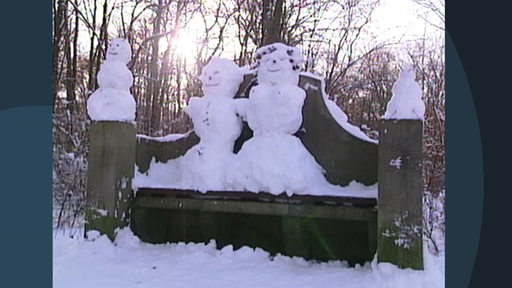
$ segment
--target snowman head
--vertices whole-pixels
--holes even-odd
[[[285,84],[298,85],[299,72],[304,61],[302,54],[298,48],[285,45],[281,43],[276,43],[259,48],[254,57],[257,63],[258,73],[258,84],[267,84],[272,85]]]
[[[416,77],[416,71],[414,67],[415,66],[408,64],[410,65],[405,66],[401,71],[399,77],[401,79],[411,80],[414,81]]]
[[[111,40],[107,51],[106,60],[111,61],[119,61],[125,64],[127,64],[131,59],[132,54],[131,49],[131,47],[129,43],[126,39],[118,38],[114,38],[116,39]]]
[[[211,95],[217,97],[233,98],[238,90],[241,83],[243,82],[244,74],[241,68],[232,61],[227,59],[217,57],[213,57],[207,65],[205,65],[199,78],[202,83],[202,89],[205,95],[207,96]]]

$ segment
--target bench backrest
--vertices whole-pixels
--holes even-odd
[[[334,184],[345,186],[354,180],[367,185],[376,184],[378,177],[378,144],[358,138],[347,131],[338,124],[327,108],[321,89],[321,80],[301,74],[299,82],[299,86],[305,90],[307,95],[303,109],[303,120],[302,127],[296,135],[325,171],[325,175],[328,181]],[[141,173],[148,170],[153,156],[157,162],[165,162],[185,154],[187,150],[199,142],[199,138],[192,132],[187,136],[173,142],[161,142],[145,138],[139,138],[137,142],[136,163]],[[255,75],[247,74],[235,98],[241,98],[248,97],[250,88],[255,85]],[[252,137],[252,131],[245,122],[244,128],[241,135],[235,144],[234,153],[238,152],[246,140]]]

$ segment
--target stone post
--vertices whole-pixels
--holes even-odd
[[[113,121],[100,121],[91,123],[89,134],[88,174],[86,220],[85,231],[97,230],[102,234],[106,234],[112,241],[115,236],[115,229],[124,227],[128,224],[129,216],[129,204],[134,195],[131,185],[134,174],[136,138],[136,130],[133,123]]]
[[[378,262],[386,262],[394,264],[401,268],[423,269],[422,215],[422,134],[423,122],[419,120],[381,120],[380,127],[378,181]]]

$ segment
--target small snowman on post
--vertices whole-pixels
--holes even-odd
[[[224,188],[225,168],[234,156],[233,150],[235,141],[239,136],[243,127],[242,120],[238,113],[241,99],[233,99],[243,80],[244,72],[234,62],[223,58],[214,57],[203,69],[200,77],[204,97],[192,97],[184,110],[191,117],[195,133],[200,137],[200,142],[188,150],[181,160],[181,168],[183,175],[182,181],[187,188],[193,188],[204,192],[208,190],[220,190]]]
[[[136,131],[134,123],[136,110],[136,103],[129,90],[133,83],[133,76],[127,65],[131,58],[131,48],[127,40],[121,39],[113,39],[108,48],[105,60],[101,66],[97,76],[99,87],[89,98],[87,102],[87,111],[92,121],[89,132],[88,179],[87,194],[86,231],[97,230],[114,240],[116,228],[122,228],[128,224],[129,214],[129,202],[133,197],[133,191],[131,185],[134,173],[136,142]]]
[[[408,66],[401,71],[399,77],[393,86],[392,91],[393,94],[387,106],[387,109],[382,119],[413,119],[424,120],[425,105],[422,99],[422,90],[419,84],[415,80],[416,76],[416,72],[413,66]]]
[[[87,104],[88,114],[93,121],[123,121],[127,122],[134,121],[135,117],[136,105],[135,101],[129,90],[133,83],[133,76],[127,65],[131,59],[131,48],[127,40],[118,38],[111,41],[106,54],[106,59],[101,66],[97,76],[99,88],[89,98]]]
[[[378,217],[378,261],[391,263],[403,268],[423,269],[422,212],[422,198],[423,194],[422,175],[422,134],[425,106],[422,100],[422,90],[420,86],[415,80],[416,72],[411,65],[402,70],[392,89],[393,94],[386,111],[380,122],[379,129],[379,144],[378,195],[379,202]]]

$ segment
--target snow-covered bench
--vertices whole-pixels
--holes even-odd
[[[321,80],[309,74],[301,74],[299,85],[305,90],[307,95],[303,109],[303,123],[296,135],[325,171],[326,180],[335,185],[362,188],[335,196],[294,195],[244,192],[240,191],[209,191],[205,193],[175,188],[136,186],[136,194],[132,189],[133,174],[145,174],[153,163],[164,163],[185,154],[187,150],[200,141],[193,132],[176,138],[158,139],[136,135],[132,124],[120,122],[96,122],[91,125],[90,139],[88,200],[93,209],[88,210],[88,229],[101,229],[112,235],[115,228],[129,223],[132,229],[142,240],[153,243],[187,241],[204,242],[214,238],[220,247],[230,244],[236,248],[244,245],[263,248],[269,252],[320,260],[345,260],[352,264],[371,260],[379,249],[379,261],[392,262],[403,267],[422,268],[421,217],[421,180],[421,121],[407,120],[398,121],[386,120],[381,123],[379,144],[369,139],[347,122],[346,115],[342,114],[325,97]],[[247,97],[254,75],[247,74],[236,97]],[[245,127],[235,146],[236,153],[244,141],[251,137],[251,130]],[[377,181],[380,194],[377,198]]]
[[[305,90],[307,95],[303,109],[303,122],[301,128],[296,134],[310,153],[325,171],[326,178],[333,184],[345,186],[354,181],[367,185],[376,184],[378,176],[377,170],[378,151],[377,142],[370,139],[357,128],[347,122],[346,115],[338,116],[343,113],[334,103],[325,99],[322,80],[312,75],[303,73],[300,77],[299,86]],[[165,162],[183,155],[193,146],[199,142],[199,139],[192,130],[191,132],[176,139],[168,138],[155,138],[139,136],[137,142],[136,164],[140,173],[145,173],[149,168],[151,161],[160,162]],[[255,74],[247,74],[235,98],[247,98],[249,89],[254,84]],[[239,151],[244,141],[252,137],[252,130],[246,125],[235,145],[235,152]]]
[[[322,93],[322,81],[311,75],[301,75],[299,85],[308,93],[303,109],[303,124],[296,135],[325,170],[327,179],[333,184],[350,187],[344,196],[275,195],[262,191],[258,193],[226,191],[209,191],[205,193],[189,190],[148,187],[138,187],[133,208],[131,225],[134,232],[146,241],[156,243],[185,241],[202,242],[215,239],[219,247],[231,244],[236,248],[246,245],[262,248],[270,252],[303,257],[308,259],[327,260],[340,259],[347,260],[350,264],[363,263],[373,258],[377,248],[377,226],[376,193],[378,149],[376,142],[367,138],[343,119],[337,119],[334,108],[329,109],[327,102]],[[181,137],[153,138],[141,136],[137,137],[136,161],[137,173],[144,174],[149,170],[151,163],[164,163],[184,155],[188,149],[198,143],[200,138],[191,132]],[[247,97],[255,75],[247,74],[236,97]],[[253,135],[247,124],[234,147],[236,153],[243,143]]]

